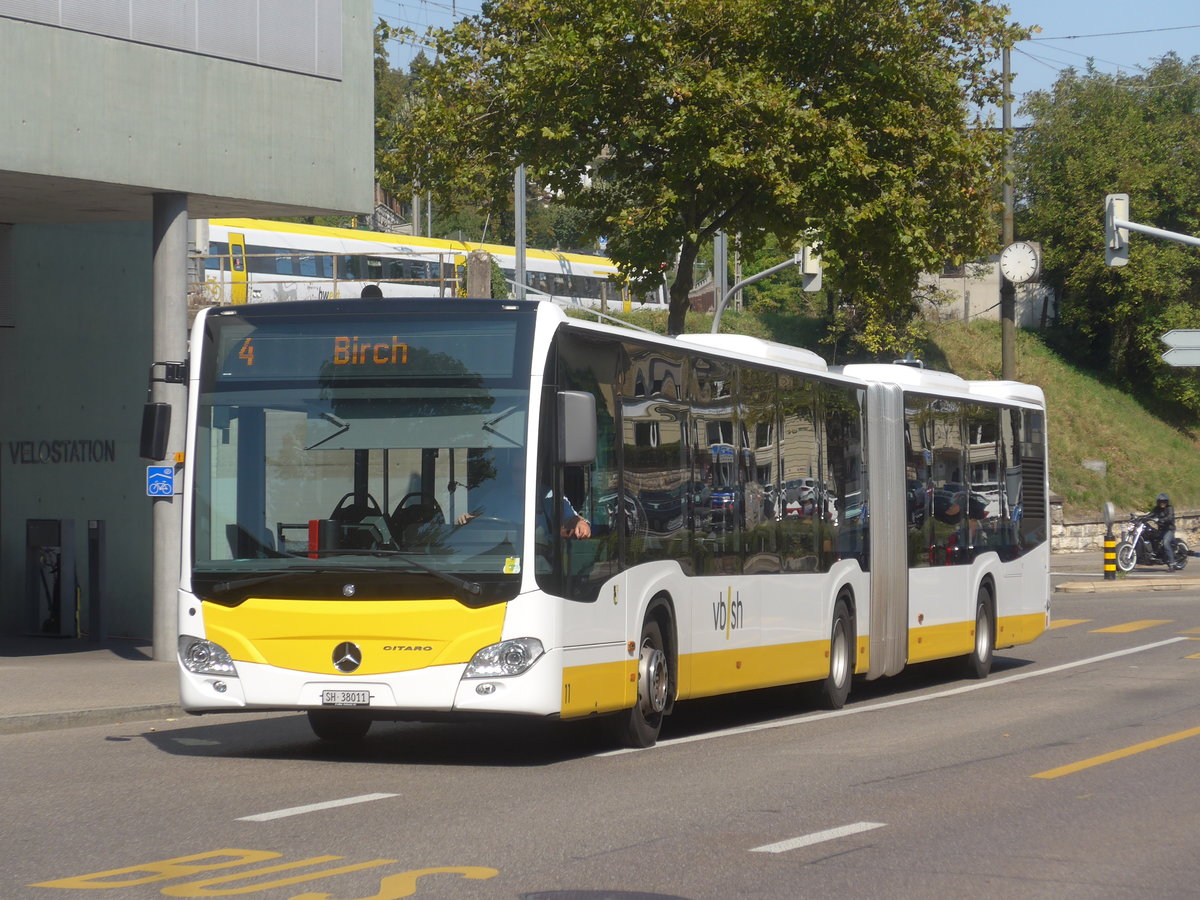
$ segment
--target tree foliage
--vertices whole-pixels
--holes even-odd
[[[742,251],[752,254],[770,233],[787,247],[804,238],[822,243],[829,282],[871,312],[863,339],[882,348],[894,343],[915,308],[910,291],[919,272],[952,257],[972,256],[994,241],[990,190],[1001,137],[980,126],[976,110],[999,100],[1002,87],[993,64],[1000,48],[1022,34],[1004,22],[1004,8],[988,0],[566,0],[487,0],[480,14],[436,34],[438,57],[394,122],[390,145],[399,150],[382,163],[394,184],[415,183],[446,196],[469,190],[481,198],[504,196],[517,163],[525,162],[531,178],[588,215],[587,234],[608,236],[608,253],[633,283],[658,283],[663,265],[675,266],[669,330],[682,330],[697,249],[719,229],[738,235]]]
[[[1122,387],[1135,390],[1161,411],[1185,409],[1200,415],[1200,389],[1193,373],[1172,369],[1161,362],[1160,336],[1172,328],[1200,326],[1200,253],[1195,248],[1135,233],[1131,237],[1129,264],[1121,269],[1105,266],[1103,201],[1107,193],[1126,192],[1131,196],[1131,220],[1190,235],[1200,235],[1200,57],[1187,63],[1170,54],[1137,76],[1101,74],[1092,68],[1062,73],[1051,90],[1030,95],[1023,110],[1032,122],[1017,143],[1018,222],[1022,235],[1042,242],[1044,278],[1058,289],[1064,349],[1076,360],[1106,372]]]

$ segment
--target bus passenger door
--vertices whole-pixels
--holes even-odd
[[[245,304],[247,300],[247,294],[248,278],[245,255],[245,242],[244,235],[240,233],[232,233],[228,234],[229,244],[230,281],[231,289],[231,303],[235,305]]]
[[[917,662],[968,653],[973,646],[974,604],[970,595],[971,565],[969,530],[969,497],[962,403],[954,399],[907,394],[905,404],[907,440],[906,487],[909,542],[909,662]]]

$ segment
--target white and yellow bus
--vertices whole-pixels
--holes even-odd
[[[198,232],[195,273],[204,282],[189,285],[192,294],[204,294],[212,305],[359,298],[365,285],[377,285],[384,297],[459,297],[468,253],[483,249],[496,261],[512,289],[516,262],[515,247],[495,244],[470,244],[460,241],[354,229],[249,219],[211,219]],[[604,304],[615,306],[623,298],[616,265],[606,257],[574,252],[549,251],[530,248],[525,253],[525,288],[528,299],[551,301],[564,306],[598,307]],[[661,291],[638,300],[651,306],[662,306],[666,301]]]
[[[987,675],[995,649],[1035,640],[1050,621],[1045,408],[1039,388],[1008,382],[975,382],[905,366],[829,367],[813,353],[747,337],[723,335],[665,337],[568,318],[552,303],[476,300],[385,300],[221,306],[201,311],[192,334],[179,647],[182,703],[190,713],[305,710],[318,737],[360,739],[373,721],[505,714],[567,719],[604,715],[629,746],[651,746],[677,701],[785,684],[812,683],[825,707],[844,705],[854,676],[874,680],[922,660],[960,658],[969,676]]]

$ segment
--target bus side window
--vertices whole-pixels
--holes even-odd
[[[617,403],[614,382],[617,347],[607,342],[593,343],[573,334],[560,335],[556,361],[553,353],[546,380],[557,385],[557,389],[585,391],[596,396],[596,459],[590,467],[555,466],[556,413],[544,417],[545,426],[540,439],[541,455],[537,465],[539,501],[544,507],[546,491],[552,501],[547,513],[554,521],[549,528],[539,528],[538,584],[544,589],[582,601],[596,601],[601,584],[610,577],[618,561],[622,538],[617,526],[623,520],[617,495]],[[562,539],[550,531],[562,517],[552,506],[556,490],[592,525],[590,539]],[[556,388],[549,387],[543,394],[543,409],[557,410]]]
[[[779,402],[781,411],[782,431],[780,438],[781,473],[782,485],[778,499],[781,530],[782,570],[789,572],[814,572],[818,570],[817,537],[820,519],[817,513],[818,478],[820,463],[817,424],[815,418],[816,384],[796,375],[781,375],[779,381]]]

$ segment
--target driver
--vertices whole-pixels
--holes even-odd
[[[559,531],[562,538],[586,539],[591,537],[591,530],[590,523],[574,509],[568,498],[564,495],[562,499],[562,515],[561,526]],[[455,520],[457,525],[462,526],[481,515],[484,508],[479,506],[474,511],[461,514]],[[548,490],[545,495],[543,506],[544,523],[548,523],[550,519],[551,505],[553,493]]]

